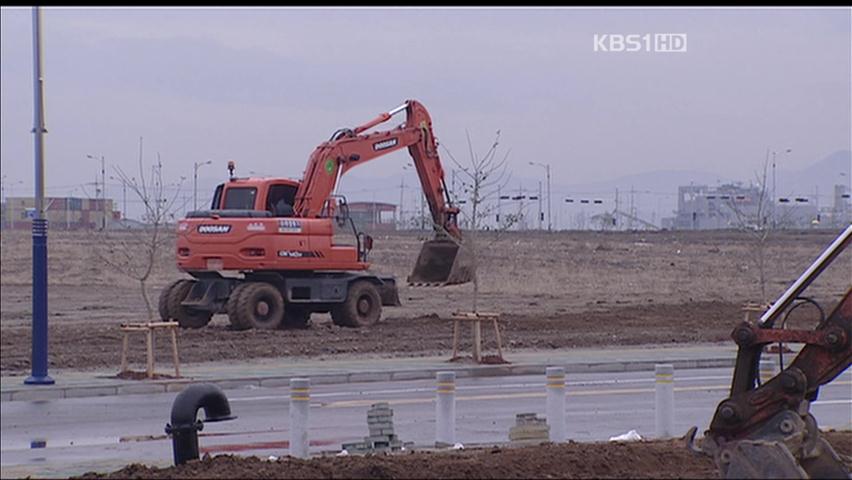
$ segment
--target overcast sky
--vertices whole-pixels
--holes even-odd
[[[835,151],[850,148],[850,77],[850,8],[821,9],[289,9],[45,8],[43,12],[47,180],[49,195],[83,194],[76,186],[93,180],[100,166],[86,155],[105,156],[108,167],[134,168],[140,136],[144,137],[146,162],[160,152],[168,177],[192,176],[193,162],[213,160],[214,166],[201,168],[207,191],[216,178],[224,178],[226,161],[236,160],[238,171],[299,178],[311,151],[337,128],[360,124],[412,97],[430,109],[437,139],[460,159],[466,155],[465,129],[469,130],[477,148],[484,151],[498,128],[516,174],[530,176],[528,161],[551,163],[556,183],[596,182],[622,175],[659,170],[701,170],[749,180],[762,161],[767,147],[795,150],[786,160],[788,169],[803,168]],[[18,195],[33,191],[32,14],[29,8],[1,9],[0,125],[2,174]],[[594,52],[593,35],[683,32],[688,40],[686,53]],[[358,169],[357,175],[390,176],[399,174],[408,156],[399,152]]]

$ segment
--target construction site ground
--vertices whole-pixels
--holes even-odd
[[[504,347],[507,352],[598,347],[726,342],[734,325],[743,319],[742,304],[761,301],[755,236],[747,231],[697,232],[505,232],[498,236],[483,232],[476,240],[480,254],[480,288],[477,309],[500,313]],[[362,329],[336,327],[327,314],[313,314],[311,328],[301,330],[231,331],[226,316],[217,314],[205,329],[179,331],[180,362],[189,364],[233,359],[294,358],[332,358],[339,355],[373,357],[417,357],[450,355],[452,348],[452,312],[473,310],[473,286],[409,287],[404,281],[426,236],[413,233],[376,235],[372,257],[374,271],[398,277],[402,307],[385,307],[381,323]],[[98,233],[51,231],[49,238],[49,316],[50,368],[84,370],[117,369],[120,359],[121,323],[147,321],[147,314],[138,283],[105,264],[99,255],[133,232],[111,233],[106,238]],[[29,231],[2,232],[2,278],[0,282],[0,341],[3,347],[0,368],[4,377],[28,374],[30,366],[31,276],[31,247]],[[835,231],[774,232],[765,243],[765,300],[775,299],[837,235]],[[807,292],[830,309],[849,287],[852,252],[846,250]],[[175,269],[171,244],[158,257],[155,273],[147,282],[155,314],[158,291],[174,279],[187,276]],[[170,359],[170,343],[164,340],[156,343],[158,358]],[[144,340],[131,342],[131,358],[144,358]],[[790,323],[815,318],[816,310],[806,306]],[[461,347],[470,351],[469,336],[463,335]]]
[[[440,478],[468,479],[483,478],[717,478],[718,474],[711,458],[689,453],[682,438],[677,440],[603,443],[582,443],[548,444],[524,447],[499,446],[440,452],[403,452],[392,455],[380,454],[342,457],[326,456],[302,460],[285,456],[274,460],[226,455],[208,457],[181,466],[158,468],[136,464],[108,474],[88,473],[79,478],[104,478],[155,479],[178,478],[371,478],[375,479]],[[849,464],[852,453],[852,431],[826,432],[827,439]]]
[[[833,231],[774,232],[765,243],[765,292],[762,296],[755,237],[750,232],[722,231],[718,232],[578,232],[552,233],[512,232],[480,235],[480,291],[477,306],[480,311],[500,312],[506,354],[600,349],[625,349],[717,345],[728,342],[731,329],[743,318],[743,303],[775,299],[838,234]],[[717,475],[710,459],[689,454],[681,440],[628,443],[574,443],[517,448],[505,445],[441,453],[421,451],[388,456],[319,457],[304,461],[285,457],[272,462],[260,458],[220,455],[182,466],[162,469],[133,464],[111,474],[93,473],[89,477],[132,478],[653,478],[709,478]],[[422,288],[408,287],[404,281],[426,235],[401,233],[375,236],[374,271],[398,277],[403,307],[385,309],[383,322],[365,329],[336,328],[327,315],[314,315],[310,329],[233,332],[224,316],[216,315],[208,328],[179,331],[180,358],[189,370],[237,359],[261,363],[266,358],[313,362],[345,357],[360,361],[448,357],[452,348],[452,312],[473,310],[473,285]],[[52,231],[49,238],[50,272],[49,287],[50,365],[53,370],[73,371],[79,377],[118,370],[121,340],[120,324],[148,320],[138,283],[104,264],[97,255],[131,233],[111,234],[111,240],[94,233]],[[0,308],[1,369],[4,381],[30,373],[31,249],[29,232],[2,232],[2,270]],[[844,252],[807,292],[830,310],[850,286],[852,251]],[[183,275],[174,268],[172,246],[167,246],[157,260],[157,269],[148,282],[154,311],[160,288]],[[828,438],[842,455],[852,455],[852,432],[831,432]],[[816,310],[806,306],[789,320],[790,326],[812,329]],[[170,344],[165,339],[157,343],[157,355],[168,364]],[[144,359],[144,341],[131,342],[131,357]],[[462,348],[470,350],[469,336],[463,336]]]

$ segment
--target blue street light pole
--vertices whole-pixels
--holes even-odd
[[[35,384],[40,385],[53,384],[54,380],[48,374],[48,333],[47,310],[47,235],[48,227],[44,211],[44,141],[43,136],[46,131],[44,118],[41,46],[41,12],[39,7],[33,7],[34,89],[34,125],[35,143],[34,147],[35,159],[35,217],[32,224],[33,266],[33,291],[32,298],[33,306],[31,375],[24,380],[24,384]]]

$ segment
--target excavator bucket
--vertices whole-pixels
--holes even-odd
[[[474,268],[472,257],[467,248],[462,248],[453,241],[445,239],[427,240],[423,245],[413,270],[407,280],[410,285],[449,285],[466,283],[473,280]]]

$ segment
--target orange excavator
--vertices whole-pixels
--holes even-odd
[[[410,99],[398,107],[358,127],[340,129],[311,153],[302,181],[283,178],[236,178],[234,162],[229,162],[230,179],[216,187],[210,209],[190,212],[177,225],[177,267],[194,278],[174,281],[160,293],[159,309],[162,319],[175,319],[185,328],[205,327],[215,313],[226,313],[233,328],[240,330],[254,328],[307,327],[311,313],[330,313],[334,324],[352,327],[370,325],[380,319],[382,306],[400,305],[395,278],[370,273],[368,258],[374,239],[359,231],[349,215],[345,197],[333,194],[341,176],[350,169],[406,147],[415,165],[432,217],[436,237],[424,243],[408,282],[417,285],[449,285],[470,282],[473,274],[472,262],[462,245],[462,235],[457,222],[458,211],[448,194],[430,116],[424,105]],[[405,110],[406,122],[390,130],[367,132]],[[354,245],[338,243],[334,235],[348,229],[354,234]]]

